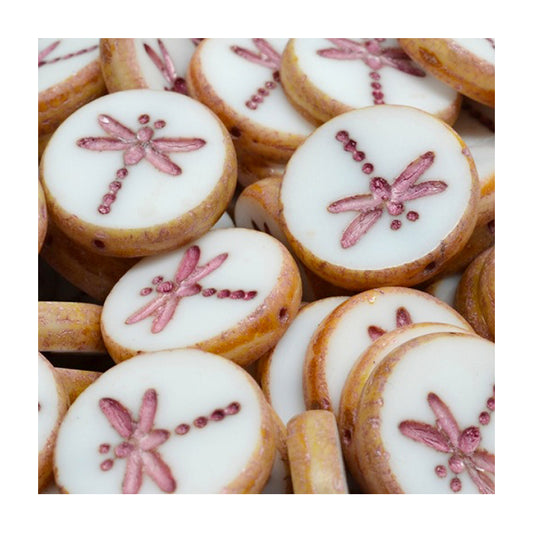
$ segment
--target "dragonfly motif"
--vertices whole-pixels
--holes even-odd
[[[384,67],[390,67],[400,71],[406,74],[418,77],[425,77],[426,73],[413,62],[410,58],[400,47],[384,46],[383,43],[386,39],[370,39],[363,41],[357,41],[345,38],[343,39],[328,39],[335,47],[318,50],[317,54],[326,58],[338,60],[359,60],[369,67],[370,71],[372,94],[375,105],[384,103],[384,97],[383,88],[380,82],[381,77],[377,71]]]
[[[200,149],[207,143],[204,139],[189,137],[170,138],[166,137],[154,138],[155,131],[164,128],[167,123],[163,120],[156,120],[151,128],[148,124],[151,118],[146,114],[140,115],[138,119],[141,127],[135,132],[109,115],[101,113],[97,118],[98,124],[110,136],[106,137],[85,137],[78,140],[76,144],[80,147],[88,150],[100,152],[107,151],[123,151],[123,162],[126,167],[138,164],[143,158],[159,171],[176,177],[182,173],[182,169],[168,157],[168,153],[188,152]],[[112,204],[116,199],[116,194],[122,185],[121,180],[127,176],[128,172],[127,168],[121,168],[116,172],[116,176],[119,180],[114,180],[109,187],[109,192],[105,195],[99,208],[101,214],[108,214]]]
[[[281,55],[264,39],[257,38],[251,39],[259,52],[252,51],[236,45],[230,47],[232,51],[241,57],[251,62],[268,68],[273,70],[273,79],[265,82],[264,86],[258,89],[254,95],[247,100],[246,106],[253,110],[257,109],[258,105],[264,101],[264,97],[268,96],[269,92],[277,87],[280,81],[280,77],[279,70],[281,62]]]
[[[38,57],[38,67],[55,63],[61,61],[69,59],[76,56],[96,50],[100,45],[96,44],[90,47],[81,49],[80,50],[50,59],[46,58],[58,47],[62,40],[57,40],[52,43],[39,52]]]
[[[461,431],[457,421],[448,407],[436,393],[429,393],[427,397],[428,403],[436,418],[435,425],[410,420],[402,421],[399,425],[399,430],[403,435],[438,451],[449,455],[448,465],[453,474],[457,475],[465,471],[475,484],[480,493],[486,494],[495,492],[495,456],[484,449],[480,448],[481,440],[481,434],[479,428],[475,426],[471,426]],[[454,477],[449,484],[453,492],[459,492],[463,485],[458,477]],[[445,465],[438,465],[435,470],[436,474],[441,478],[447,475]],[[494,411],[494,397],[490,397],[487,404]],[[483,423],[487,423],[486,419]]]
[[[399,47],[383,46],[384,39],[371,39],[363,41],[357,41],[350,39],[327,39],[336,47],[320,50],[317,52],[320,56],[340,60],[362,60],[371,70],[377,70],[386,66],[391,67],[408,74],[419,77],[423,77],[427,74],[423,70],[416,66],[406,53]]]
[[[238,55],[251,62],[264,66],[273,70],[278,70],[281,62],[281,55],[270,45],[266,39],[254,38],[252,41],[260,52],[255,52],[235,45],[230,48]]]
[[[117,433],[124,439],[114,450],[117,458],[126,459],[126,467],[122,487],[122,493],[138,493],[141,486],[144,474],[148,475],[162,491],[169,493],[176,491],[177,484],[168,465],[164,462],[157,450],[170,436],[170,432],[163,429],[154,429],[154,422],[157,409],[157,392],[153,389],[148,389],[144,394],[139,412],[138,420],[134,421],[129,411],[119,402],[111,398],[102,398],[99,402],[99,407]],[[106,462],[103,470],[111,468],[112,463]]]
[[[348,211],[361,212],[348,226],[344,231],[340,242],[343,248],[348,248],[356,244],[382,216],[385,209],[391,215],[397,217],[405,211],[405,202],[440,193],[448,187],[444,181],[428,181],[420,183],[416,183],[428,168],[433,164],[435,157],[434,152],[428,151],[410,163],[391,184],[385,179],[381,177],[373,177],[369,183],[370,194],[360,194],[343,198],[330,204],[327,209],[331,213],[335,214]],[[406,216],[409,221],[416,221],[420,215],[415,211],[409,211]],[[401,225],[401,221],[396,219],[391,222],[391,229],[397,230]]]
[[[141,488],[145,474],[152,479],[163,492],[172,493],[176,491],[178,485],[168,464],[162,459],[161,454],[156,450],[171,437],[171,432],[164,429],[154,429],[158,400],[156,389],[150,388],[145,391],[139,411],[138,419],[134,420],[129,410],[120,402],[112,398],[107,397],[100,399],[99,404],[100,410],[123,441],[114,448],[114,458],[119,459],[126,459],[126,466],[122,486],[122,493],[137,494]],[[193,421],[192,425],[201,430],[210,422],[220,422],[227,416],[235,415],[241,411],[241,405],[237,402],[233,402],[224,408],[215,409],[209,416],[199,416]],[[191,430],[191,424],[185,423],[181,423],[176,426],[174,433],[180,437],[186,434]],[[114,465],[114,459],[106,459],[99,465],[102,471],[109,471]],[[104,443],[99,446],[99,452],[103,454],[108,453],[112,447],[108,444]]]
[[[203,289],[199,282],[222,265],[228,257],[227,253],[219,254],[204,265],[198,266],[201,250],[196,244],[187,249],[179,265],[173,280],[165,280],[161,277],[154,278],[158,295],[125,320],[125,324],[134,324],[151,316],[154,317],[151,329],[152,334],[158,333],[163,330],[172,318],[179,303],[183,298],[193,296],[200,293],[207,298],[217,293],[217,298],[224,298],[250,300],[256,296],[257,291],[231,291],[227,289],[219,290],[212,288]],[[152,292],[152,288],[146,288],[141,291],[141,295],[146,295]]]
[[[173,61],[165,45],[161,39],[157,39],[157,43],[162,57],[159,57],[152,47],[146,43],[142,43],[147,54],[154,64],[162,74],[165,80],[169,83],[169,87],[165,87],[165,90],[177,92],[188,96],[188,92],[185,78],[178,75]]]
[[[123,158],[125,166],[134,165],[145,159],[158,170],[174,176],[181,174],[181,168],[169,159],[168,154],[172,152],[187,152],[200,149],[207,143],[199,138],[171,138],[165,137],[153,138],[156,129],[162,129],[166,124],[163,120],[156,121],[153,128],[146,125],[150,120],[149,115],[141,115],[138,119],[141,125],[136,133],[109,115],[101,114],[97,119],[99,125],[110,137],[86,137],[78,140],[77,145],[83,148],[94,151],[124,151]]]

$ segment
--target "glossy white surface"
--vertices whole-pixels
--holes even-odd
[[[386,104],[407,105],[419,108],[433,114],[446,110],[454,101],[457,95],[455,91],[429,74],[423,77],[411,75],[387,65],[372,70],[364,59],[337,59],[320,56],[317,51],[335,48],[334,44],[328,39],[298,38],[294,40],[294,49],[298,62],[298,67],[315,88],[330,97],[350,107],[357,108],[373,105],[374,101],[372,83],[376,81],[369,76],[374,71],[379,74],[380,91]],[[400,48],[396,39],[388,39],[380,46],[384,48]],[[365,39],[350,39],[362,44]]]
[[[283,213],[289,231],[301,244],[319,258],[329,263],[357,270],[378,270],[410,263],[436,249],[463,217],[472,193],[473,180],[468,160],[456,135],[441,121],[426,113],[405,106],[374,106],[342,114],[332,119],[316,130],[296,151],[287,165],[280,194]],[[370,194],[370,179],[382,176],[391,186],[409,164],[428,152],[434,152],[434,161],[416,181],[416,185],[433,180],[446,182],[447,188],[443,191],[404,202],[405,209],[401,216],[391,216],[385,207],[379,219],[354,246],[341,248],[340,240],[346,228],[360,214],[357,210],[334,213],[327,211],[330,204],[346,197]],[[366,158],[358,163],[336,138],[338,131],[347,131]],[[420,215],[417,221],[407,220],[406,215],[412,209]],[[401,228],[395,231],[390,228],[393,219],[401,220]],[[362,169],[366,162],[373,164],[373,171],[367,175]]]
[[[243,370],[224,358],[196,350],[184,350],[158,354],[149,354],[126,361],[106,372],[79,396],[67,414],[58,437],[56,454],[57,482],[71,493],[120,493],[127,461],[114,455],[115,447],[125,440],[112,426],[98,405],[102,398],[111,398],[127,409],[132,419],[137,422],[143,396],[148,389],[156,389],[157,403],[152,430],[162,429],[169,432],[168,440],[153,449],[168,466],[177,485],[175,493],[216,493],[239,475],[252,456],[261,438],[261,416],[257,390],[250,383]],[[234,402],[238,402],[242,408],[238,413],[218,421],[210,420],[204,428],[196,428],[192,421],[201,416],[209,417],[215,409],[222,409]],[[162,492],[147,473],[143,471],[140,493],[158,493]],[[187,434],[180,435],[175,434],[175,428],[184,422],[192,426]],[[113,459],[113,466],[104,472],[99,466],[107,459]],[[100,444],[110,444],[108,453],[99,453]]]
[[[174,92],[143,90],[130,90],[106,95],[82,107],[63,122],[50,140],[42,158],[43,179],[54,197],[63,208],[83,221],[107,228],[143,228],[171,221],[201,204],[222,177],[226,155],[225,137],[227,133],[207,108],[193,99]],[[95,151],[76,145],[78,139],[94,137],[111,137],[98,124],[98,115],[108,115],[136,133],[143,127],[137,119],[147,113],[151,120],[146,126],[153,128],[153,140],[164,138],[200,138],[206,143],[196,150],[168,153],[168,157],[181,168],[181,174],[176,176],[159,170],[144,157],[136,164],[126,165],[123,158],[127,144],[120,150]],[[104,195],[109,192],[109,185],[116,179],[116,172],[125,167],[129,173],[123,180],[108,214],[101,215],[98,210]],[[164,120],[166,124],[162,129],[154,129],[154,122]]]
[[[244,38],[227,39],[223,38],[213,38],[205,41],[202,45],[199,55],[202,72],[216,93],[231,109],[261,127],[286,133],[291,133],[297,135],[308,135],[314,128],[292,106],[288,101],[278,81],[275,88],[270,90],[268,95],[264,97],[264,101],[254,109],[247,108],[246,103],[259,89],[264,88],[265,83],[273,80],[274,70],[268,67],[246,59],[235,53],[231,47],[236,46],[242,47],[254,54],[260,54],[252,39]],[[275,38],[266,40],[280,56],[288,39]]]
[[[277,413],[285,424],[294,416],[306,411],[303,388],[303,381],[304,361],[308,345],[317,327],[337,306],[346,301],[348,297],[330,297],[310,303],[302,308],[272,352],[268,375],[269,390],[271,403]]]
[[[430,341],[408,351],[394,367],[383,390],[383,406],[381,410],[381,434],[385,450],[390,454],[390,466],[405,493],[452,493],[450,482],[455,475],[449,469],[448,460],[453,454],[443,452],[407,437],[399,431],[399,424],[405,420],[412,420],[436,426],[436,415],[429,406],[427,399],[429,393],[436,394],[448,408],[456,422],[460,432],[471,426],[479,428],[481,439],[479,448],[495,454],[495,412],[487,410],[487,400],[492,397],[495,377],[494,344],[480,337],[440,334]],[[466,470],[458,475],[462,485],[461,493],[478,493],[478,489]],[[442,478],[436,475],[434,468],[440,464],[447,468],[448,475]],[[479,422],[481,412],[490,412],[490,423],[484,425]]]
[[[477,56],[481,59],[489,63],[494,64],[495,62],[495,48],[493,39],[481,38],[457,38],[452,41],[454,41],[461,47]]]
[[[151,351],[183,347],[221,335],[226,331],[239,325],[246,331],[254,327],[253,322],[245,319],[261,306],[278,284],[283,258],[278,241],[265,234],[241,228],[229,228],[210,231],[198,240],[175,251],[143,259],[131,268],[116,284],[105,301],[102,313],[102,325],[110,337],[119,344],[132,350]],[[154,287],[151,282],[158,275],[172,282],[187,248],[196,244],[200,249],[200,258],[197,266],[201,267],[221,254],[228,254],[227,258],[221,265],[198,282],[203,289],[257,291],[257,295],[251,300],[222,298],[216,296],[204,297],[201,293],[181,299],[167,325],[158,333],[151,333],[153,317],[148,317],[136,323],[126,324],[127,319],[159,295],[155,290],[144,296],[139,293],[146,287]]]
[[[397,309],[404,308],[408,313],[412,323],[425,322],[435,322],[449,324],[467,328],[467,323],[457,312],[445,304],[422,292],[414,289],[402,288],[398,290],[391,288],[382,288],[372,292],[373,296],[369,301],[362,301],[350,307],[346,304],[346,310],[329,335],[326,342],[324,365],[326,381],[333,410],[337,414],[344,383],[352,367],[363,353],[371,344],[373,340],[369,334],[368,327],[373,326],[388,331],[395,329],[397,325]]]

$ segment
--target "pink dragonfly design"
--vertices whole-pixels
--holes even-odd
[[[168,154],[176,152],[190,152],[201,148],[207,143],[202,139],[189,137],[172,138],[166,137],[154,138],[155,131],[164,128],[167,123],[163,120],[155,120],[153,127],[146,125],[151,121],[148,114],[139,115],[138,122],[142,125],[136,133],[117,120],[106,114],[100,114],[97,119],[99,125],[110,137],[85,137],[78,140],[76,144],[82,148],[97,152],[110,151],[123,151],[123,162],[125,166],[135,165],[144,159],[161,172],[174,176],[182,174],[182,169],[169,158]],[[122,181],[128,174],[127,168],[119,168],[116,173],[117,178],[110,183],[108,193],[104,195],[98,210],[101,214],[108,214],[119,190],[122,186]]]
[[[328,211],[335,214],[348,211],[361,212],[348,226],[344,231],[341,240],[341,246],[345,249],[356,244],[381,217],[385,209],[393,216],[398,216],[403,213],[405,209],[404,202],[443,192],[448,187],[444,181],[428,181],[420,183],[416,183],[428,168],[434,163],[435,153],[430,151],[425,153],[410,163],[391,185],[388,181],[381,177],[375,177],[370,180],[370,194],[361,194],[343,198],[328,205]],[[419,216],[417,212],[411,210],[407,215],[407,219],[413,221],[417,220]],[[391,229],[397,230],[401,225],[401,221],[396,219],[391,222]]]
[[[408,325],[412,324],[412,319],[409,313],[405,307],[399,307],[396,311],[396,327],[399,328]],[[386,331],[378,326],[370,325],[367,330],[372,342],[386,333]]]
[[[187,249],[179,265],[173,280],[164,281],[160,276],[153,280],[157,286],[156,291],[160,294],[125,320],[127,324],[133,324],[152,316],[154,317],[151,329],[151,333],[158,333],[163,330],[172,318],[179,303],[183,298],[193,296],[201,292],[203,296],[208,297],[217,293],[219,298],[241,299],[248,300],[256,297],[257,291],[230,291],[226,289],[219,291],[213,288],[209,288],[202,290],[202,286],[198,282],[220,267],[228,257],[227,253],[220,254],[203,265],[198,266],[201,250],[196,244]],[[152,288],[146,288],[141,291],[141,295],[151,294]]]
[[[174,493],[177,488],[177,482],[172,473],[170,468],[163,460],[157,449],[170,438],[171,432],[164,429],[154,429],[155,418],[158,404],[156,389],[150,388],[144,392],[137,422],[127,408],[117,400],[108,397],[100,399],[99,404],[100,409],[115,430],[124,440],[113,449],[115,459],[126,459],[126,466],[122,486],[122,492],[134,494],[139,492],[143,482],[144,474],[148,475],[164,493]],[[219,423],[228,417],[236,415],[240,412],[242,407],[240,403],[235,401],[222,408],[214,409],[211,413],[205,416],[198,416],[190,423],[184,422],[177,424],[174,430],[174,434],[181,438],[193,429],[202,429],[213,423]],[[105,472],[114,467],[114,460],[109,458],[100,463],[100,469]],[[111,448],[110,444],[104,443],[99,446],[99,452],[105,454],[109,452]]]
[[[255,52],[236,45],[230,47],[232,51],[241,57],[253,63],[269,68],[273,71],[273,80],[269,80],[246,102],[246,106],[253,110],[257,109],[258,105],[263,102],[264,98],[269,92],[277,87],[280,80],[279,70],[281,62],[281,56],[270,44],[267,40],[259,38],[251,39],[259,52]]]
[[[382,42],[386,39],[370,39],[363,41],[357,41],[350,39],[327,39],[336,47],[332,48],[322,49],[317,51],[318,55],[326,58],[338,60],[362,60],[370,69],[370,73],[372,93],[374,100],[374,104],[384,104],[384,97],[383,88],[379,80],[381,77],[377,71],[384,67],[390,67],[410,75],[418,77],[425,77],[426,73],[412,62],[407,54],[399,47],[384,46]]]
[[[270,45],[266,39],[254,38],[252,40],[259,52],[255,52],[236,45],[230,48],[238,55],[249,61],[266,67],[275,70],[279,69],[281,59],[281,55]]]
[[[151,118],[147,115],[140,115],[139,120],[141,126],[136,133],[109,115],[101,114],[97,119],[100,126],[110,137],[86,137],[78,140],[77,145],[83,148],[94,151],[124,151],[123,158],[125,165],[135,165],[145,159],[158,170],[174,176],[181,174],[181,168],[169,159],[168,154],[174,152],[187,152],[197,150],[203,147],[207,143],[199,138],[173,138],[163,137],[154,139],[154,129],[161,129],[167,124],[163,121],[156,121],[153,128],[146,125]]]
[[[149,57],[161,73],[170,86],[164,89],[168,91],[174,91],[186,95],[188,94],[188,92],[185,79],[178,75],[173,61],[165,45],[161,39],[157,39],[158,46],[161,54],[161,59],[149,44],[144,43],[144,48]]]
[[[475,426],[471,426],[461,431],[457,422],[447,405],[435,393],[429,393],[427,399],[428,403],[436,418],[435,427],[426,423],[409,420],[404,421],[399,424],[399,430],[404,436],[421,443],[433,449],[450,455],[448,462],[450,470],[456,475],[466,471],[478,489],[481,494],[495,493],[495,456],[484,449],[480,448],[481,436],[479,428]],[[457,476],[450,481],[450,488],[455,492],[459,492],[462,487],[461,481]],[[439,477],[446,477],[446,469],[445,465],[440,465],[434,470]],[[493,409],[494,398],[490,398],[488,404],[492,403]]]
[[[362,60],[371,70],[377,70],[383,67],[388,66],[414,76],[423,77],[427,74],[423,70],[416,66],[406,53],[399,47],[386,47],[382,44],[385,39],[371,39],[363,41],[357,41],[350,39],[328,39],[336,48],[321,49],[317,52],[320,56],[340,60]]]
[[[76,56],[93,51],[97,49],[99,45],[97,44],[87,48],[81,49],[80,50],[50,59],[46,59],[57,47],[61,42],[61,40],[57,40],[52,43],[39,52],[38,57],[38,67],[40,67],[48,64],[52,64],[60,61],[69,59]]]
[[[157,392],[153,389],[148,389],[144,394],[137,421],[134,420],[130,412],[119,402],[111,398],[102,398],[99,402],[99,407],[111,425],[124,440],[114,449],[115,457],[126,459],[126,467],[122,485],[122,492],[131,494],[138,493],[142,484],[144,474],[148,475],[163,492],[171,493],[176,490],[177,484],[168,465],[164,462],[157,450],[170,436],[170,432],[163,429],[154,429],[154,424],[157,407]]]

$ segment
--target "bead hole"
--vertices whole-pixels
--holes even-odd
[[[428,263],[424,270],[425,273],[428,273],[432,271],[436,268],[436,263],[437,262],[433,261],[429,263]]]

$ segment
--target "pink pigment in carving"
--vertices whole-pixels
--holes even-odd
[[[490,423],[491,418],[489,413],[485,411],[484,411],[480,413],[479,418],[479,423],[482,425],[486,425]]]
[[[231,416],[240,412],[242,406],[237,402],[233,402],[224,408],[217,408],[209,415],[196,417],[192,423],[195,428],[201,429],[205,428],[210,421],[218,422],[223,420],[227,416]],[[177,435],[182,436],[188,433],[192,428],[190,424],[186,423],[181,423],[175,427],[174,431]]]
[[[153,389],[148,389],[144,394],[137,421],[133,420],[129,410],[116,400],[111,398],[102,398],[99,402],[99,407],[112,426],[124,440],[114,448],[115,459],[126,459],[126,468],[122,486],[122,493],[138,493],[142,485],[144,474],[148,475],[163,492],[172,493],[177,489],[177,483],[169,467],[163,460],[157,450],[172,435],[170,431],[162,429],[153,429],[157,408],[157,392]],[[210,421],[219,422],[227,416],[235,415],[241,411],[241,406],[239,402],[231,402],[227,407],[215,409],[210,415],[196,417],[191,425],[198,429],[204,429]],[[187,423],[180,423],[175,428],[174,433],[178,436],[184,436],[193,428]],[[114,465],[114,460],[109,458],[100,463],[100,469],[105,472],[110,470]],[[99,446],[99,453],[104,454],[109,452],[111,447],[108,443],[104,443]]]
[[[396,329],[407,325],[412,324],[412,319],[409,312],[403,307],[399,307],[396,311]],[[386,330],[376,326],[372,325],[367,328],[370,339],[374,341],[381,336],[386,333]]]
[[[340,39],[328,39],[336,48],[332,48],[317,50],[317,54],[326,58],[338,60],[361,60],[370,70],[369,75],[371,80],[370,84],[374,105],[385,104],[380,74],[376,71],[384,67],[390,67],[398,70],[406,74],[418,77],[425,77],[426,73],[416,65],[404,51],[399,47],[387,47],[382,44],[385,39],[371,39],[363,41],[357,41],[350,39],[342,38]]]
[[[177,73],[174,63],[166,47],[161,39],[156,39],[161,53],[161,59],[149,44],[143,43],[145,51],[154,64],[162,74],[164,78],[170,85],[163,90],[177,92],[186,95],[188,95],[186,80]]]
[[[492,411],[496,410],[495,409],[495,399],[496,398],[492,397],[487,400],[487,407]]]
[[[87,53],[88,53],[97,49],[99,45],[97,44],[87,48],[81,49],[77,51],[61,56],[46,60],[45,58],[51,54],[56,47],[60,44],[61,40],[57,40],[52,43],[41,51],[39,52],[38,57],[38,67],[70,59],[70,58]]]
[[[357,142],[350,137],[348,131],[342,130],[336,134],[335,139],[342,143],[344,147],[344,150],[352,154],[352,157],[355,161],[360,162],[366,158],[366,154],[364,152],[357,149]],[[362,171],[366,174],[371,174],[375,168],[372,164],[367,162],[362,167]]]
[[[267,40],[256,38],[252,40],[259,52],[252,51],[239,46],[232,46],[231,50],[241,57],[253,63],[269,68],[273,70],[272,79],[265,82],[264,86],[258,89],[255,94],[250,97],[246,102],[246,106],[250,109],[255,110],[263,102],[265,97],[269,95],[271,90],[275,89],[279,85],[280,81],[279,69],[281,61],[281,56],[270,44]]]
[[[190,426],[189,424],[181,423],[183,424],[179,424],[175,429],[175,433],[178,435],[184,435],[189,432],[190,428]]]
[[[193,422],[193,424],[195,427],[200,429],[206,426],[208,422],[208,420],[206,417],[200,416],[202,417],[197,417]]]
[[[98,451],[102,454],[105,454],[109,452],[111,447],[110,444],[104,443],[102,443],[99,447]]]
[[[348,211],[361,212],[345,229],[341,238],[341,246],[346,249],[356,244],[359,240],[381,217],[385,208],[392,217],[397,217],[403,213],[405,209],[404,202],[413,200],[427,196],[441,193],[448,187],[444,181],[428,181],[420,183],[416,183],[428,168],[434,163],[435,153],[430,151],[425,153],[409,164],[397,178],[393,181],[392,185],[385,179],[381,177],[373,177],[370,181],[370,194],[361,194],[344,198],[334,202],[328,206],[328,212],[335,214]],[[411,210],[407,219],[411,221],[416,221],[419,214]],[[398,226],[391,229],[399,229]]]
[[[435,393],[429,393],[427,399],[428,403],[436,418],[434,427],[427,423],[410,420],[402,421],[399,425],[400,432],[407,437],[423,444],[437,451],[449,454],[448,467],[455,476],[450,483],[450,487],[453,492],[459,492],[462,488],[462,482],[457,476],[465,471],[482,494],[492,494],[495,490],[495,456],[480,447],[481,441],[481,434],[479,428],[475,426],[471,426],[461,431],[458,424],[447,405]],[[435,473],[442,478],[447,476],[446,466],[440,465],[435,468]]]
[[[203,147],[206,143],[202,138],[171,138],[167,137],[153,138],[155,130],[164,128],[167,123],[163,120],[158,120],[154,122],[153,128],[147,125],[150,120],[149,115],[143,114],[138,117],[138,121],[142,126],[136,133],[108,115],[102,114],[97,117],[99,125],[110,137],[87,137],[79,139],[76,144],[82,148],[94,151],[123,151],[123,162],[125,166],[135,165],[144,159],[160,171],[171,176],[179,176],[182,172],[181,168],[168,157],[168,153],[194,151]],[[108,193],[104,195],[98,210],[101,214],[108,214],[111,209],[111,204],[116,200],[116,196],[122,185],[121,181],[127,177],[129,171],[125,168],[120,168],[116,173],[116,179],[111,182]]]
[[[198,282],[220,267],[228,257],[228,253],[220,254],[202,266],[198,266],[201,250],[196,244],[187,249],[179,264],[173,280],[163,280],[162,276],[155,277],[151,282],[156,284],[155,290],[157,294],[151,301],[126,319],[125,324],[133,324],[152,316],[153,320],[151,332],[158,333],[163,330],[172,318],[179,303],[183,298],[193,296],[200,293],[206,297],[214,295],[218,289],[208,289],[206,292]],[[257,291],[242,291],[228,291],[227,298],[248,300],[256,297]],[[140,294],[145,295],[151,292],[143,289]]]
[[[111,398],[102,398],[99,402],[99,407],[117,433],[124,439],[114,450],[116,459],[126,459],[126,467],[122,487],[122,493],[138,493],[141,487],[144,474],[148,475],[163,492],[171,493],[176,490],[177,484],[168,465],[164,462],[157,450],[170,437],[170,432],[163,429],[154,429],[154,424],[157,408],[157,392],[153,389],[148,389],[144,394],[137,421],[133,420],[129,411],[119,402]],[[105,462],[101,464],[102,470],[108,470],[113,465]]]
[[[103,471],[107,471],[111,469],[114,465],[114,461],[111,459],[105,459],[100,465],[101,470]]]
[[[148,115],[141,115],[138,120],[143,126],[138,131],[134,132],[113,118],[108,115],[100,114],[97,119],[100,126],[111,137],[85,137],[77,141],[77,146],[94,151],[124,151],[123,160],[125,165],[135,165],[145,159],[158,170],[174,176],[181,174],[181,168],[170,160],[168,154],[174,152],[187,152],[200,149],[207,143],[203,140],[198,138],[173,138],[163,137],[153,139],[154,129],[163,128],[166,123],[158,121],[154,128],[146,126]]]

